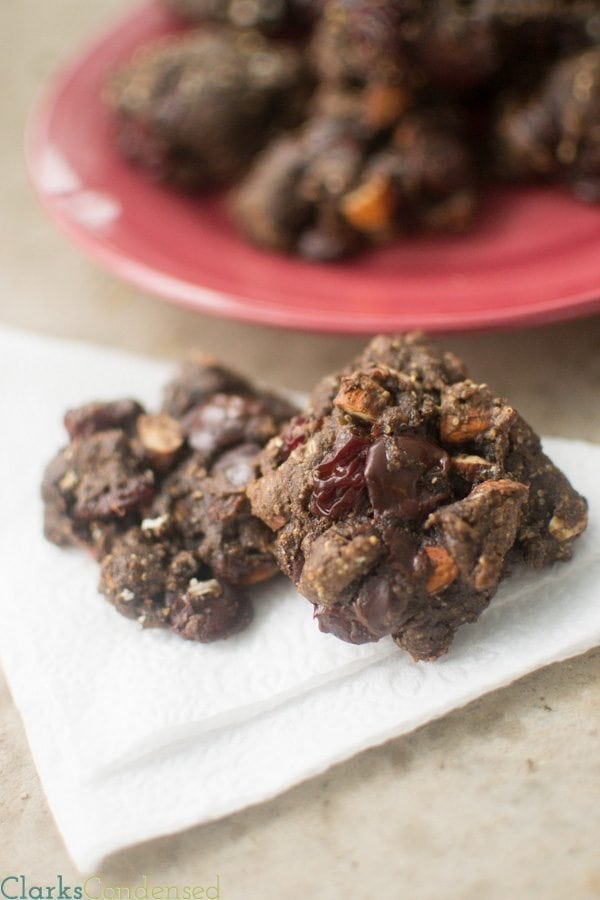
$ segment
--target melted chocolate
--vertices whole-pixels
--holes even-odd
[[[363,624],[356,620],[352,606],[340,604],[332,607],[317,605],[314,610],[314,617],[317,621],[320,630],[325,633],[331,633],[340,639],[350,643],[361,644],[378,640]]]
[[[357,619],[359,623],[378,639],[396,630],[403,624],[409,604],[409,597],[403,592],[394,591],[393,581],[389,575],[370,577],[361,588],[354,606]]]
[[[416,540],[396,525],[383,525],[381,531],[384,542],[387,548],[390,559],[408,574],[412,573],[415,566],[418,548],[418,544]]]
[[[422,436],[405,434],[393,437],[380,438],[371,446],[366,459],[365,478],[370,501],[376,516],[387,512],[408,520],[418,520],[449,498],[449,490],[445,478],[436,483],[435,475],[445,476],[449,468],[449,456],[445,450]]]

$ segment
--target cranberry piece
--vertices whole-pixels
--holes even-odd
[[[417,520],[430,512],[450,497],[450,488],[446,478],[449,467],[449,457],[446,451],[422,436],[405,434],[394,437],[378,439],[369,449],[365,469],[365,478],[370,501],[376,515],[388,513],[410,520]]]
[[[305,443],[307,437],[305,427],[309,420],[303,416],[295,416],[290,421],[287,427],[284,431],[281,436],[283,442],[282,455],[284,460],[288,458],[292,451],[297,447]]]
[[[313,495],[311,503],[311,512],[315,515],[321,515],[333,519],[341,518],[358,507],[366,496],[365,483],[365,464],[370,441],[368,437],[355,432],[346,432],[331,452],[315,470]]]

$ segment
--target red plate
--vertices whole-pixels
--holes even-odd
[[[242,240],[228,221],[220,199],[189,200],[150,183],[119,159],[112,146],[110,120],[100,98],[108,74],[138,46],[174,28],[167,15],[154,3],[136,10],[117,24],[62,73],[34,112],[28,133],[27,154],[31,178],[47,210],[63,230],[93,258],[119,276],[148,291],[199,310],[250,321],[313,330],[368,333],[383,330],[415,328],[442,331],[516,325],[567,318],[600,310],[600,208],[580,204],[558,189],[501,190],[489,197],[476,230],[469,236],[404,240],[348,263],[317,265],[260,251]]]

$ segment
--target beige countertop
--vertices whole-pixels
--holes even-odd
[[[107,885],[136,886],[145,874],[153,885],[206,885],[218,872],[223,900],[426,898],[582,900],[600,896],[600,656],[600,651],[543,670],[415,732],[365,753],[267,803],[214,823],[128,850],[110,859],[99,873]],[[21,152],[23,122],[39,85],[71,48],[128,4],[123,0],[104,0],[100,5],[79,0],[5,0],[0,6],[2,94],[0,99],[2,196],[0,255],[0,321],[34,331],[89,340],[158,356],[176,357],[192,346],[207,348],[254,376],[304,390],[321,374],[347,360],[360,344],[357,339],[306,335],[222,321],[174,308],[120,283],[88,262],[49,223],[28,190]],[[600,316],[553,326],[494,335],[452,336],[445,343],[466,358],[472,373],[506,395],[543,433],[600,440]],[[28,750],[23,726],[0,675],[0,876],[24,873],[31,884],[53,884],[59,872],[69,884],[79,883],[48,808]]]

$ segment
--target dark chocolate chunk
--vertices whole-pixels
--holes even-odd
[[[418,520],[448,499],[451,494],[451,489],[446,477],[449,466],[449,456],[446,451],[420,435],[403,434],[395,437],[381,437],[372,444],[368,452],[365,469],[365,479],[372,509],[376,516],[386,513],[408,520]]]
[[[182,425],[187,437],[189,445],[204,459],[212,459],[217,451],[239,444],[253,442],[261,445],[277,433],[277,422],[270,413],[267,404],[257,397],[252,395],[242,396],[235,394],[216,394],[204,403],[192,408],[182,419]]]

